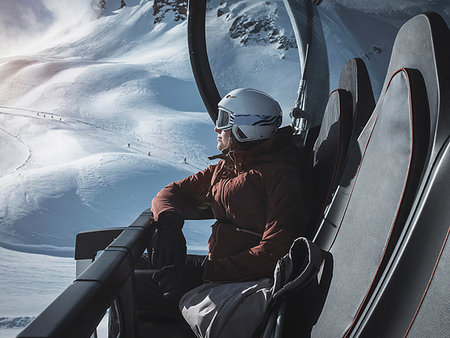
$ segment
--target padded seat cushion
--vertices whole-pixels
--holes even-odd
[[[315,231],[324,208],[330,201],[331,195],[340,179],[345,157],[347,153],[348,145],[350,139],[352,114],[351,97],[350,93],[344,90],[334,90],[330,95],[323,118],[319,134],[313,147],[311,163],[311,173],[307,174],[310,179],[307,183],[309,188],[309,205],[311,225],[314,225]]]
[[[368,140],[362,151],[362,160],[352,185],[348,202],[340,204],[341,211],[332,213],[334,220],[329,214],[325,224],[320,230],[316,243],[320,243],[320,237],[323,232],[328,238],[331,231],[335,235],[326,244],[334,256],[335,266],[333,278],[323,312],[312,332],[314,337],[342,337],[352,324],[360,306],[367,296],[374,279],[386,253],[390,239],[398,233],[396,226],[401,227],[409,212],[411,200],[418,183],[427,148],[429,129],[426,91],[420,73],[411,70],[401,69],[393,75],[384,95],[380,100],[366,128],[370,128]]]

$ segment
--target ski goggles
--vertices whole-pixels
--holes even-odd
[[[245,126],[276,126],[277,129],[281,124],[282,117],[275,115],[261,115],[239,114],[233,114],[219,107],[218,116],[215,127],[220,130],[227,130],[232,128],[233,124]]]
[[[231,113],[220,108],[219,108],[218,112],[218,116],[216,122],[215,127],[220,130],[227,130],[232,128],[233,121],[232,120]]]

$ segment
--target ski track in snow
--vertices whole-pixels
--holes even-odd
[[[22,108],[4,106],[0,105],[0,109],[7,109],[12,111],[10,112],[0,111],[2,115],[18,116],[35,119],[48,119],[66,124],[71,124],[71,127],[76,128],[76,124],[82,124],[99,130],[103,132],[110,133],[115,136],[119,136],[125,140],[131,140],[138,143],[128,147],[128,151],[132,151],[144,155],[148,155],[147,149],[157,149],[162,152],[162,156],[157,157],[158,159],[167,161],[169,163],[175,166],[179,166],[179,161],[173,161],[169,155],[177,154],[180,159],[184,154],[178,151],[174,151],[155,142],[144,141],[132,135],[127,134],[102,126],[76,118],[66,117],[64,115],[56,114],[50,112],[40,111]],[[12,134],[0,126],[1,130],[14,138],[28,148],[29,155],[23,163],[12,171],[13,172],[22,168],[25,167],[31,156],[31,152],[30,148],[22,139],[17,136]],[[201,170],[202,167],[190,164],[190,167],[195,170]],[[25,114],[24,112],[29,112],[29,114]]]
[[[140,162],[145,161],[164,163],[175,168],[182,166],[186,172],[185,176],[190,172],[200,170],[201,166],[190,163],[181,163],[181,153],[156,144],[133,138],[128,134],[76,118],[69,117],[41,110],[23,109],[7,106],[1,106],[0,114],[23,119],[30,119],[44,123],[43,131],[56,129],[61,130],[76,131],[79,136],[98,137],[111,140],[117,145],[106,152],[94,152],[95,157],[100,155],[100,166],[103,159],[114,157],[118,169],[121,163],[125,163],[127,169],[128,163],[133,157]],[[39,226],[36,231],[19,219],[15,226],[8,225],[11,219],[17,219],[17,206],[10,203],[3,203],[2,214],[0,214],[0,224],[3,223],[3,229],[0,229],[0,245],[10,249],[51,254],[68,255],[71,249],[63,246],[59,249],[48,243],[59,243],[63,237],[59,234],[54,234],[41,231],[45,228],[49,229],[45,231],[52,231],[51,223],[43,228],[37,222],[41,224],[49,222],[44,220],[24,218]],[[85,162],[89,165],[85,170],[80,166],[77,182],[77,194],[81,199],[82,204],[90,208],[99,208],[96,197],[100,191],[111,186],[111,179],[104,180],[111,174],[110,168],[100,176],[89,169],[90,162]],[[29,157],[15,170],[4,174],[0,180],[14,182],[10,191],[19,192],[23,190],[20,186],[27,186],[30,179],[30,173],[37,171],[34,164],[27,165],[34,152],[27,146]],[[37,209],[31,215],[42,212],[37,207],[43,203],[39,202],[40,197],[24,189],[20,208]],[[154,195],[160,188],[171,180],[169,175],[161,184],[153,184]],[[56,213],[51,209],[56,207],[56,203],[53,207],[47,203],[46,207],[39,207],[42,211]],[[201,245],[195,243],[193,250],[204,252],[205,244]],[[74,166],[79,167],[78,161],[87,158],[84,154],[81,158],[72,160]],[[56,195],[64,196],[64,191],[55,190]],[[139,210],[135,211],[129,219],[136,215],[146,207],[143,207]],[[151,192],[148,197],[141,199],[151,201]],[[151,157],[147,153],[148,149],[152,149]],[[70,237],[74,236],[75,232],[70,232]],[[118,171],[119,177],[124,175]],[[119,225],[127,225],[127,221]],[[21,143],[27,145],[21,138]],[[127,147],[126,142],[132,142]],[[55,128],[58,123],[62,126]],[[5,237],[7,232],[11,233]],[[120,143],[119,148],[116,143]]]
[[[7,175],[20,169],[26,165],[26,164],[29,160],[31,156],[31,151],[29,147],[17,136],[12,134],[6,130],[4,128],[0,127],[0,130],[6,134],[10,136],[16,140],[28,149],[28,155],[24,162],[10,172],[6,173],[6,175]],[[0,114],[3,114],[1,111]]]
[[[23,109],[2,105],[0,114],[21,119],[39,121],[42,132],[57,130],[75,131],[82,138],[101,138],[112,141],[110,149],[96,151],[92,154],[83,154],[79,157],[72,160],[67,164],[77,167],[80,160],[94,156],[101,156],[99,164],[106,158],[106,165],[113,155],[118,169],[115,174],[105,167],[106,171],[96,173],[92,171],[90,161],[86,162],[87,168],[80,167],[77,182],[77,194],[81,199],[81,203],[89,208],[99,208],[97,195],[103,190],[112,188],[124,177],[126,168],[133,170],[128,163],[134,158],[142,163],[158,163],[164,163],[175,168],[182,166],[186,173],[197,171],[202,167],[189,162],[183,164],[181,158],[183,154],[178,151],[172,151],[166,146],[141,140],[122,132],[76,118],[41,110]],[[0,213],[0,224],[4,228],[0,230],[0,245],[12,249],[30,252],[44,252],[50,254],[58,254],[66,256],[71,250],[62,246],[60,250],[48,244],[61,242],[62,238],[60,234],[52,235],[52,225],[41,226],[43,222],[48,223],[47,218],[23,218],[27,222],[31,221],[37,225],[37,232],[15,215],[25,213],[27,209],[31,211],[31,216],[42,211],[56,213],[53,209],[52,204],[42,204],[42,198],[21,188],[27,186],[36,169],[36,160],[30,164],[30,160],[34,155],[30,146],[20,138],[5,130],[7,134],[21,142],[28,150],[28,158],[14,170],[7,171],[0,178],[1,182],[9,181],[13,184],[10,191],[16,194],[23,190],[22,196],[18,206],[9,193],[2,198],[9,199],[9,203],[1,203],[3,207]],[[153,184],[153,194],[170,181],[169,176],[160,184]],[[130,221],[146,207],[143,206],[140,210],[136,210],[132,216],[127,216]],[[62,185],[63,191],[59,187],[55,191],[56,195],[62,195],[66,189]],[[141,203],[146,200],[151,201],[152,192],[147,197],[141,198]],[[51,191],[47,193],[48,187],[45,187],[44,194],[50,197]],[[104,180],[111,175],[118,175],[119,181],[113,177]],[[13,219],[18,219],[14,226],[9,225]],[[39,170],[45,169],[45,163],[41,163]],[[119,169],[122,163],[126,165],[123,169]],[[126,221],[118,225],[125,225],[130,223]],[[75,236],[72,230],[69,237]],[[47,228],[46,232],[42,232],[43,228]],[[152,149],[150,156],[148,149]]]

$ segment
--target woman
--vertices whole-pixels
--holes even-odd
[[[153,275],[153,279],[168,298],[177,299],[185,292],[206,281],[225,282],[253,280],[272,276],[277,260],[287,253],[294,239],[306,233],[306,214],[303,202],[301,180],[297,163],[297,150],[292,141],[292,130],[289,126],[278,130],[281,123],[281,109],[278,103],[268,95],[258,90],[245,88],[231,91],[218,104],[219,109],[215,129],[217,133],[217,147],[222,153],[212,158],[220,158],[219,162],[194,175],[168,185],[159,192],[152,202],[152,210],[158,225],[151,247],[151,262],[154,268],[161,269]],[[182,231],[184,219],[202,210],[216,218],[208,244],[210,253],[206,257],[186,255],[186,243]]]

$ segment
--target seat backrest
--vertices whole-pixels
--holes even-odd
[[[420,182],[427,169],[426,165],[430,148],[430,121],[435,120],[429,116],[432,105],[428,103],[428,83],[425,75],[421,74],[413,64],[400,62],[397,58],[404,46],[403,36],[416,33],[416,25],[404,24],[396,38],[402,42],[394,44],[390,66],[383,89],[374,112],[358,138],[357,145],[349,155],[341,181],[315,239],[316,244],[332,252],[335,262],[334,275],[322,314],[312,332],[313,337],[337,337],[346,336],[354,326],[355,322],[365,305],[365,301],[370,298],[395,247],[415,201]],[[412,48],[408,47],[408,52],[412,55],[418,55],[413,49],[422,50],[416,42]]]
[[[307,182],[308,186],[308,205],[311,227],[311,232],[316,230],[318,220],[331,196],[332,193],[336,187],[336,183],[340,177],[343,165],[346,155],[351,133],[351,125],[352,115],[351,96],[349,92],[338,89],[331,93],[326,107],[318,135],[311,152],[308,157],[305,171],[308,178]]]
[[[364,63],[361,59],[357,58],[348,61],[344,66],[339,79],[339,88],[330,94],[320,129],[307,161],[307,175],[309,179],[309,201],[310,219],[312,227],[311,236],[316,232],[322,218],[325,208],[330,202],[334,192],[341,178],[348,151],[353,148],[362,129],[367,122],[375,106],[372,89],[368,73]]]
[[[351,92],[353,113],[352,116],[352,131],[349,146],[350,150],[355,144],[360,134],[370,117],[375,107],[375,102],[372,88],[368,72],[364,62],[361,58],[353,58],[346,63],[341,71],[338,88]]]
[[[370,306],[362,315],[360,322],[356,329],[355,336],[367,337],[371,336],[382,337],[447,337],[450,330],[450,305],[449,282],[450,253],[448,244],[450,217],[450,186],[449,182],[450,172],[450,142],[447,142],[439,157],[426,188],[425,195],[421,198],[419,212],[413,217],[396,249],[399,254],[394,257],[385,272],[378,288],[368,302]]]
[[[443,19],[433,12],[412,18],[399,33],[394,46],[395,56],[390,65],[390,71],[400,64],[415,68],[422,73],[426,84],[430,107],[430,139],[426,165],[420,187],[409,218],[406,224],[380,281],[359,320],[355,332],[354,336],[400,337],[447,337],[450,330],[450,308],[449,277],[450,256],[448,241],[450,221],[450,71],[450,32]]]

